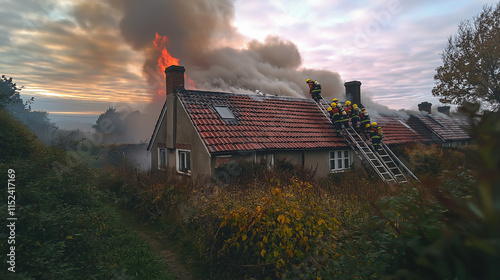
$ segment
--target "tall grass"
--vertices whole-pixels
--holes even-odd
[[[95,184],[97,171],[73,159],[64,151],[44,146],[22,125],[0,109],[0,142],[2,143],[0,165],[2,181],[7,182],[7,170],[11,169],[15,171],[16,223],[16,243],[7,245],[7,237],[0,242],[0,250],[4,258],[0,265],[0,274],[2,279],[174,279],[162,262],[154,255],[149,247],[143,240],[126,230],[119,216],[112,206],[116,199],[106,190],[98,189]],[[15,272],[8,272],[5,256],[13,245],[16,255]],[[7,203],[1,203],[0,208],[0,217],[4,222],[7,218]],[[7,197],[7,184],[2,184],[0,188],[3,197]]]
[[[185,249],[200,271],[199,279],[245,279],[251,277],[258,279],[420,279],[494,279],[495,268],[485,266],[498,260],[500,253],[498,246],[499,227],[495,224],[500,216],[491,206],[498,202],[481,202],[481,195],[488,193],[497,194],[490,187],[498,188],[493,178],[498,178],[498,173],[491,172],[485,177],[483,171],[497,164],[493,153],[483,153],[480,145],[462,149],[447,148],[415,144],[398,148],[398,152],[422,180],[402,185],[387,185],[358,166],[344,173],[335,173],[324,179],[315,178],[313,170],[301,169],[283,162],[270,169],[264,164],[239,164],[242,169],[240,175],[223,184],[208,178],[197,180],[176,174],[175,170],[158,171],[149,173],[136,170],[131,164],[108,169],[100,180],[125,199],[126,206],[139,212],[144,220],[156,223]],[[494,219],[488,223],[479,219],[480,215]],[[464,252],[470,253],[476,260],[467,257]],[[488,137],[489,141],[496,141],[500,138]],[[490,206],[490,212],[480,212]]]

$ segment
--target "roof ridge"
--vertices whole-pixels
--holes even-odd
[[[180,89],[176,91],[178,92],[177,93],[185,94],[192,93],[197,93],[206,95],[219,94],[224,95],[243,96],[247,96],[251,98],[260,99],[272,98],[281,99],[294,100],[298,100],[310,102],[314,102],[314,100],[306,98],[276,95],[260,95],[249,93],[248,94],[242,93],[225,92],[217,91],[210,91],[196,90]]]

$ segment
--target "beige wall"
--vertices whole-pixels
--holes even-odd
[[[151,169],[158,169],[158,147],[167,147],[167,167],[177,168],[177,149],[191,150],[191,175],[195,177],[206,175],[210,175],[211,167],[210,156],[198,134],[191,122],[187,114],[175,94],[167,94],[167,108],[165,116],[160,127],[156,138],[151,149]]]

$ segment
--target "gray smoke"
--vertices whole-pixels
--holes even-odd
[[[343,83],[338,73],[322,70],[306,69],[302,68],[302,59],[298,49],[294,43],[276,36],[268,36],[264,42],[254,40],[246,43],[246,48],[240,49],[231,46],[245,44],[242,35],[238,33],[232,23],[234,18],[234,6],[232,0],[197,0],[193,1],[171,0],[148,0],[144,1],[122,0],[119,5],[125,14],[120,23],[121,32],[126,40],[134,49],[144,51],[146,55],[144,70],[150,84],[156,84],[159,78],[154,76],[157,65],[158,52],[151,46],[156,34],[170,38],[166,48],[175,57],[179,58],[181,65],[185,66],[187,76],[194,81],[197,89],[210,90],[220,90],[241,93],[259,91],[269,94],[302,97],[308,97],[308,89],[305,78],[317,79],[323,86],[323,95],[330,98],[343,96],[344,90]]]

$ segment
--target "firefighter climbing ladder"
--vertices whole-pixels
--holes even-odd
[[[369,163],[383,181],[390,183],[406,183],[408,180],[393,159],[393,158],[414,178],[418,180],[416,176],[402,163],[386,145],[382,141],[382,149],[375,153],[360,135],[349,125],[349,128],[343,128],[344,133],[343,136],[361,160]],[[325,106],[328,107],[329,105],[322,97],[318,103],[318,107],[319,107],[327,119],[331,122],[331,120]]]

